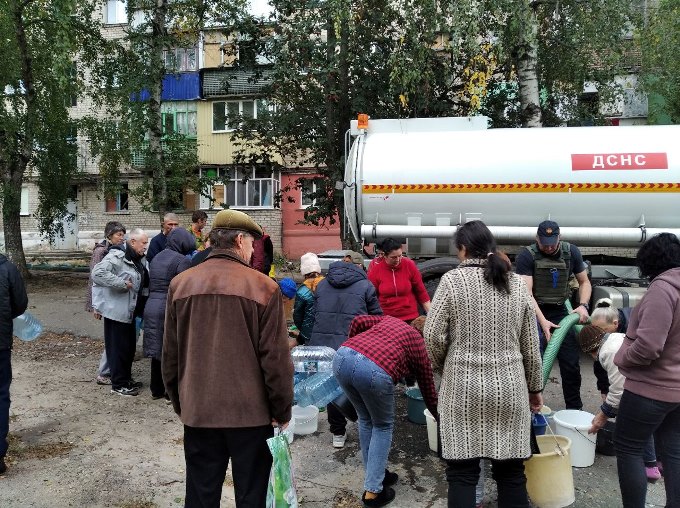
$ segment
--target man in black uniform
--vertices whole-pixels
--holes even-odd
[[[561,240],[559,226],[556,222],[548,220],[539,224],[535,244],[524,249],[516,256],[516,273],[524,279],[533,297],[538,323],[547,342],[551,337],[551,329],[557,328],[559,323],[568,313],[565,303],[569,295],[569,278],[573,273],[579,285],[579,305],[572,311],[579,314],[581,323],[587,323],[589,316],[589,305],[592,289],[581,253],[577,247]],[[579,362],[580,354],[578,343],[573,328],[566,336],[557,356],[561,374],[564,399],[567,409],[582,409],[582,404],[580,394],[581,378]]]

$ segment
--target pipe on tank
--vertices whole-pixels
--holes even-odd
[[[668,232],[680,237],[680,228],[667,229],[655,228],[607,228],[585,227],[560,227],[562,239],[584,247],[638,247],[647,239],[662,232]],[[368,225],[364,224],[361,228],[361,236],[368,241],[389,237],[436,238],[454,238],[458,226],[417,226],[395,225]],[[493,226],[488,227],[496,239],[497,243],[503,245],[526,245],[532,243],[535,239],[537,227]]]

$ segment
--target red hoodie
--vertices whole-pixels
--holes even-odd
[[[380,305],[385,315],[389,315],[407,322],[419,316],[417,303],[427,303],[430,298],[425,288],[420,274],[415,263],[410,259],[402,257],[399,264],[395,267],[391,267],[385,261],[374,264],[368,274],[368,278],[376,288]]]

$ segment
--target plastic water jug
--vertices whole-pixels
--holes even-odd
[[[308,406],[313,405],[319,407],[325,406],[340,396],[343,392],[332,372],[321,372],[311,376],[307,379],[296,384],[294,388],[295,400],[299,406]]]
[[[30,341],[34,340],[42,333],[43,329],[42,325],[38,319],[29,312],[25,312],[25,313],[13,319],[13,334],[23,341]]]
[[[319,372],[328,372],[332,371],[332,365],[335,352],[332,348],[324,346],[297,346],[291,350],[291,356],[294,366],[296,372],[316,373]]]

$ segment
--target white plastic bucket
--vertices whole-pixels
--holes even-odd
[[[294,424],[294,432],[298,435],[304,435],[311,434],[317,431],[318,427],[318,417],[319,409],[315,406],[312,405],[303,407],[295,405],[292,409],[292,412]]]
[[[438,436],[437,422],[429,410],[425,409],[423,412],[426,420],[428,440],[429,448],[436,453],[437,452]]]
[[[572,443],[570,454],[572,467],[589,467],[594,463],[596,443],[596,434],[588,434],[588,430],[591,428],[594,415],[587,412],[576,410],[561,410],[553,414],[553,420],[555,424],[557,434],[568,437]]]

